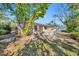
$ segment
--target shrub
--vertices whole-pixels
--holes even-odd
[[[0,35],[2,35],[7,34],[11,32],[11,28],[10,25],[1,25],[0,28]]]
[[[0,30],[0,35],[7,34],[9,32],[7,30],[1,29]]]

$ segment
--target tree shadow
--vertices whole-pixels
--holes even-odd
[[[69,56],[61,50],[56,44],[53,44],[52,47],[53,48],[55,52],[55,56]]]
[[[63,48],[73,52],[78,52],[79,50],[79,49],[69,44],[61,42],[62,44],[61,45]]]
[[[42,40],[45,42],[49,44],[55,53],[54,57],[55,56],[69,56],[63,52],[58,46],[58,42],[55,40],[51,42],[50,42],[46,40]]]
[[[61,48],[63,48],[69,51],[76,53],[76,56],[78,54],[79,50],[79,49],[69,44],[62,42],[59,40],[55,40],[51,43],[47,42],[50,46],[51,44],[51,48],[53,48],[56,54],[56,56],[68,56],[68,54],[67,54],[64,52],[63,52]]]
[[[60,41],[62,40],[57,40],[51,41],[40,39],[41,41],[40,42],[43,42],[44,45],[45,43],[50,46],[48,49],[48,50],[50,50],[50,48],[53,50],[51,51],[56,53],[51,55],[54,56],[69,56],[71,54],[67,54],[71,52],[76,53],[76,56],[78,54],[79,50],[79,49],[73,46],[71,45],[73,44],[68,43],[70,44],[63,42]],[[42,56],[50,56],[49,53],[49,51],[48,52],[47,51],[43,51],[39,53],[41,54],[37,54],[36,50],[37,51],[39,52],[40,47],[39,49],[39,47],[35,47],[37,46],[41,44],[42,45],[41,49],[43,49],[43,47],[42,43],[39,44],[39,42],[38,40],[35,44],[34,41],[33,42],[27,45],[24,50],[25,50],[23,54],[23,56],[40,56],[38,55]],[[45,55],[44,52],[47,53],[48,53],[48,54]],[[71,51],[67,53],[66,52],[66,51]],[[65,51],[62,50],[65,49]],[[46,47],[47,47],[47,46],[46,45]]]

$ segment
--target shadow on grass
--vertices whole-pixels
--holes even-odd
[[[64,56],[62,55],[67,56],[69,55],[67,54],[62,51],[63,50],[59,48],[63,48],[74,53],[76,53],[76,56],[79,52],[79,49],[67,43],[61,42],[60,40],[56,40],[50,43],[48,42],[46,43],[50,44],[51,48],[53,48],[57,56]]]
[[[61,42],[62,43],[62,47],[70,51],[74,52],[78,52],[79,50],[79,49],[69,44],[68,44]]]
[[[47,50],[50,50],[50,48],[52,49],[52,52],[55,52],[55,54],[52,54],[52,56],[70,56],[70,55],[77,55],[79,51],[79,49],[73,46],[72,46],[72,44],[64,43],[64,42],[62,42],[60,40],[48,41],[48,40],[43,40],[43,39],[36,41],[36,43],[33,42],[29,44],[25,48],[23,53],[23,57],[25,55],[25,56],[39,56],[40,55],[40,56],[51,56],[49,55],[49,52],[46,51],[43,47],[42,43],[50,46]],[[43,51],[41,50],[40,54],[37,53],[38,50],[38,53],[40,48],[38,47],[41,44],[41,49],[44,49],[45,51]],[[67,51],[70,51],[70,52],[66,53]],[[44,54],[44,52],[48,54]],[[62,50],[65,49],[65,51]],[[74,52],[75,54],[73,54]],[[41,43],[41,42],[43,42]],[[46,47],[47,47],[47,46]],[[70,54],[69,53],[70,53]]]

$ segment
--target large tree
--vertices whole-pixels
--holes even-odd
[[[33,27],[32,26],[32,25],[34,21],[40,17],[43,17],[46,12],[46,8],[48,7],[48,4],[16,4],[16,8],[17,7],[15,11],[18,23],[20,26],[20,28],[24,30],[24,32],[30,32],[28,30]]]
[[[69,32],[73,32],[73,34],[77,37],[79,37],[79,4],[70,4],[67,6],[69,6],[67,10],[69,11],[69,16],[68,16],[66,21],[65,22],[65,23],[67,27],[67,31]]]
[[[16,24],[16,25],[18,28],[21,34],[24,34],[25,32],[25,34],[30,32],[32,30],[30,30],[32,27],[33,22],[40,17],[43,17],[46,12],[46,10],[49,4],[45,3],[47,4],[37,3],[39,4],[30,4],[26,3],[28,4],[24,3],[13,4],[9,4],[5,3],[7,4],[2,4],[2,7],[1,8],[6,11],[10,10],[12,16],[13,14],[16,18],[16,20],[14,21]]]

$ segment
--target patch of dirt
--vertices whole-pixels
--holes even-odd
[[[19,55],[19,53],[25,46],[25,44],[27,44],[32,40],[28,38],[30,38],[30,36],[24,36],[20,38],[17,40],[17,41],[9,43],[8,45],[4,50],[4,55],[11,56],[12,55],[16,55],[14,56]]]

